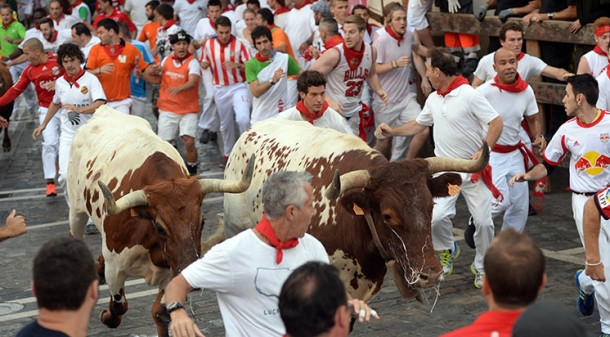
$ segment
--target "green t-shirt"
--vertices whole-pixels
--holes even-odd
[[[17,40],[25,38],[25,27],[21,23],[17,21],[13,21],[5,30],[4,26],[0,25],[0,42],[1,54],[3,57],[7,57],[13,53],[18,47],[18,44],[14,44],[10,43],[3,38],[6,36],[12,40]]]
[[[259,72],[266,67],[272,62],[270,61],[265,62],[261,62],[255,57],[251,57],[246,63],[246,80],[248,84],[256,80]],[[300,68],[296,61],[288,54],[288,63],[287,76],[291,76],[296,75],[300,72]]]

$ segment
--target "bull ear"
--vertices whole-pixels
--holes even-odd
[[[429,189],[433,197],[445,197],[450,195],[449,186],[457,186],[461,185],[462,181],[461,176],[456,173],[446,173],[437,177],[428,179],[428,183]]]
[[[371,212],[371,202],[369,196],[362,192],[352,192],[350,193],[345,193],[340,200],[342,206],[352,215],[361,216],[365,214]]]

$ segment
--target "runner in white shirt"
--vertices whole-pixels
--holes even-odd
[[[71,30],[72,34],[72,42],[76,44],[80,48],[84,55],[85,61],[85,65],[88,58],[89,52],[92,46],[96,44],[100,43],[100,39],[96,36],[91,35],[90,31],[84,23],[78,23],[73,26]]]
[[[285,31],[289,38],[292,48],[295,53],[295,58],[301,67],[301,68],[305,69],[307,62],[303,57],[303,52],[310,46],[306,42],[311,38],[313,33],[317,30],[317,26],[315,24],[314,14],[310,7],[312,3],[308,0],[295,0],[295,7],[290,10],[286,17],[286,24]]]
[[[61,46],[57,51],[59,63],[65,72],[64,76],[57,79],[55,83],[55,94],[46,114],[44,121],[33,131],[33,138],[40,136],[56,113],[60,113],[61,127],[61,133],[59,141],[58,178],[59,184],[63,184],[67,177],[69,156],[72,140],[77,129],[90,119],[97,108],[106,102],[106,97],[99,81],[96,76],[83,70],[80,65],[84,62],[84,56],[76,44],[68,43]]]
[[[173,6],[176,16],[178,16],[180,22],[180,26],[189,34],[194,34],[196,27],[198,23],[203,17],[203,13],[206,6],[206,1],[202,0],[195,0],[191,1],[187,0],[176,0]]]
[[[139,35],[142,30],[144,26],[149,20],[146,13],[146,5],[149,0],[126,0],[123,8],[124,12],[128,14],[132,22],[136,27]]]
[[[610,113],[604,110],[599,109],[592,103],[597,101],[599,89],[596,80],[589,74],[580,74],[568,78],[568,83],[566,87],[566,94],[563,101],[568,117],[573,117],[559,128],[549,143],[544,154],[544,162],[537,165],[527,173],[519,173],[512,178],[510,183],[536,180],[548,175],[561,163],[569,152],[571,156],[569,165],[570,177],[570,188],[572,192],[572,206],[574,218],[579,235],[584,247],[583,226],[583,213],[584,205],[588,198],[603,188],[610,185],[610,140]],[[595,282],[580,270],[576,274],[576,283],[579,289],[578,308],[582,315],[591,315],[594,310],[594,301],[597,301],[601,325],[601,334],[610,334],[610,282]],[[600,240],[600,247],[610,247],[610,239],[604,235]],[[606,260],[607,254],[603,254],[602,261],[606,266],[610,266],[610,261]],[[610,221],[604,220],[602,224],[603,228],[610,228]]]
[[[53,19],[55,29],[60,30],[70,29],[75,24],[81,22],[81,20],[69,15],[64,14],[64,8],[59,0],[52,0],[49,4],[49,11],[50,13],[49,18]]]
[[[537,163],[535,156],[521,141],[520,137],[521,121],[525,118],[532,133],[537,135],[532,144],[542,152],[546,145],[546,141],[540,134],[540,124],[538,118],[538,108],[533,90],[525,81],[521,79],[517,71],[517,61],[515,53],[506,47],[502,47],[494,53],[495,62],[494,67],[498,75],[491,81],[486,82],[477,89],[490,103],[502,118],[504,125],[502,132],[490,155],[489,163],[492,168],[493,183],[501,195],[492,199],[492,215],[495,217],[503,215],[503,221],[502,230],[512,228],[519,232],[523,232],[528,217],[529,201],[528,183],[518,183],[509,189],[508,182],[514,175]]]
[[[202,69],[202,83],[203,87],[200,91],[205,91],[205,95],[200,94],[202,105],[201,113],[199,118],[198,125],[203,131],[202,135],[199,142],[205,144],[211,140],[215,142],[217,138],[217,133],[220,127],[220,121],[216,105],[213,100],[215,87],[212,75],[211,69]],[[193,52],[199,60],[201,56],[201,51],[200,47],[211,37],[216,35],[215,26],[215,21],[221,14],[222,5],[220,0],[209,0],[207,4],[207,17],[200,19],[197,25],[193,36],[194,40],[191,44],[194,48]]]
[[[376,48],[364,43],[363,38],[366,26],[361,17],[352,15],[346,18],[344,26],[344,42],[326,51],[314,64],[310,69],[319,71],[327,76],[327,99],[330,106],[344,116],[348,121],[352,130],[367,142],[364,125],[365,121],[360,122],[368,111],[368,107],[362,104],[361,96],[365,80],[386,105],[388,101],[388,94],[384,91],[379,83],[379,79],[375,70],[375,65],[377,54]]]
[[[272,45],[272,35],[270,30],[265,26],[257,26],[251,33],[253,39],[258,50],[254,57],[250,59],[246,62],[246,78],[251,92],[254,97],[251,118],[251,123],[253,123],[277,116],[277,114],[287,109],[288,93],[287,76],[294,76],[299,74],[301,70],[295,60],[288,54],[276,51]]]
[[[431,50],[431,56],[428,62],[426,75],[437,91],[429,96],[422,111],[416,119],[400,126],[394,128],[382,123],[376,130],[376,136],[410,136],[422,131],[425,127],[434,125],[433,132],[436,156],[441,156],[465,159],[478,159],[482,152],[480,148],[484,140],[492,148],[501,134],[503,124],[502,119],[485,98],[470,86],[465,78],[457,75],[457,65],[451,53],[447,49],[436,48]],[[491,201],[492,195],[489,187],[484,182],[487,177],[492,178],[487,168],[478,179],[471,174],[460,173],[462,180],[461,191],[452,196],[441,198],[436,198],[432,216],[432,236],[434,248],[441,251],[440,259],[446,276],[453,271],[453,261],[459,254],[459,247],[453,237],[451,218],[455,215],[455,205],[460,194],[464,195],[469,210],[477,227],[474,237],[476,244],[476,255],[470,270],[475,275],[474,284],[479,289],[482,285],[482,276],[485,272],[483,265],[484,254],[494,236],[494,227],[491,211]]]
[[[372,107],[375,115],[375,125],[377,126],[383,123],[393,126],[401,125],[415,119],[422,109],[417,101],[417,93],[411,90],[413,82],[407,79],[414,77],[412,64],[414,63],[422,79],[422,91],[425,96],[429,95],[432,89],[428,80],[425,76],[425,68],[424,59],[417,52],[422,52],[425,56],[426,50],[420,43],[413,30],[406,27],[406,12],[402,6],[396,3],[392,3],[384,8],[386,15],[386,28],[378,30],[378,35],[373,45],[378,51],[376,70],[381,86],[386,89],[389,97],[389,102],[387,106],[379,97],[375,97]],[[414,158],[428,137],[429,132],[427,130],[413,137],[394,137],[393,139],[378,137],[375,148],[385,154],[391,145],[391,152],[390,161],[397,161],[405,158]]]
[[[325,90],[326,80],[323,74],[312,70],[307,70],[302,73],[297,81],[297,85],[301,99],[296,106],[280,113],[277,118],[283,120],[306,121],[317,127],[330,128],[342,133],[355,135],[343,117],[329,106],[325,99]]]
[[[510,21],[502,26],[500,33],[500,41],[501,45],[514,51],[517,56],[518,64],[518,71],[522,79],[527,81],[534,76],[544,76],[554,78],[560,81],[565,81],[571,74],[566,70],[550,66],[538,58],[529,55],[522,52],[523,40],[523,26],[520,22]],[[493,79],[496,74],[493,67],[493,52],[481,58],[474,75],[472,86],[476,88],[483,83]]]
[[[601,17],[594,21],[593,25],[593,29],[595,36],[596,45],[593,50],[590,51],[581,57],[578,65],[577,74],[589,73],[595,77],[599,77],[608,66],[608,50],[610,42],[610,18],[606,17]]]

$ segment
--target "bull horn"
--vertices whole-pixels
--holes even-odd
[[[339,177],[339,173],[337,169],[333,181],[326,191],[326,198],[333,200],[339,197],[343,193],[348,190],[354,188],[364,187],[368,184],[370,177],[370,173],[366,170],[360,170],[349,172],[344,174]]]
[[[489,148],[486,142],[484,142],[482,148],[482,154],[478,160],[473,160],[442,157],[434,157],[424,158],[428,161],[429,167],[429,173],[433,174],[437,172],[448,171],[464,172],[469,173],[480,172],[487,166],[489,159]]]
[[[204,195],[208,193],[222,192],[229,193],[241,193],[245,191],[249,188],[251,181],[253,173],[255,161],[255,156],[256,155],[252,154],[249,159],[244,173],[240,181],[229,181],[222,179],[200,179],[199,182],[201,189],[201,191]]]
[[[138,206],[144,206],[148,205],[147,196],[143,190],[139,190],[133,191],[115,201],[115,199],[112,193],[106,184],[98,180],[98,184],[103,194],[106,201],[106,205],[107,211],[109,215],[115,215],[120,213],[128,209]]]

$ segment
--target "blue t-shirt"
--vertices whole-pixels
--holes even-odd
[[[146,97],[146,88],[144,79],[140,78],[138,79],[138,83],[136,83],[136,78],[132,71],[130,82],[131,96],[136,97],[142,98]],[[147,44],[144,43],[137,40],[131,40],[130,43],[134,45],[138,49],[142,55],[145,61],[150,64],[154,62],[154,58]]]

